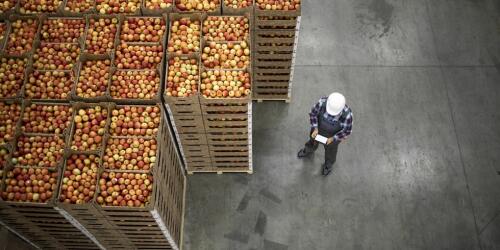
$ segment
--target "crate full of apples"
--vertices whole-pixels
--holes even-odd
[[[107,55],[103,56],[84,55],[77,64],[77,79],[74,84],[71,96],[73,100],[89,102],[94,102],[107,101],[109,98],[109,92],[108,88],[111,71],[112,61],[111,57]]]
[[[202,16],[199,14],[182,14],[174,13],[170,14],[169,33],[167,45],[167,54],[183,55],[187,55],[193,53],[198,53],[201,51],[202,23]]]
[[[73,113],[71,127],[69,136],[70,136],[68,147],[72,153],[78,153],[82,152],[99,154],[104,146],[104,137],[109,124],[110,117],[109,113],[110,105],[109,103],[73,103]]]
[[[17,129],[20,124],[21,120],[22,108],[22,103],[19,101],[0,101],[0,144],[5,146],[12,147],[16,136]]]
[[[176,12],[185,13],[191,13],[196,12],[200,13],[219,14],[221,13],[221,0],[175,0],[175,4]]]

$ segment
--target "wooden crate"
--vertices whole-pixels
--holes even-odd
[[[226,5],[224,0],[221,0],[222,4],[222,14],[225,15],[240,15],[248,13],[253,15],[254,7],[254,0],[252,0],[252,5],[245,8],[233,8],[229,6]]]
[[[262,10],[258,7],[256,5],[254,9],[255,23],[255,30],[262,29],[274,29],[295,30],[300,24],[301,8],[292,11],[276,10]]]
[[[48,249],[98,249],[98,242],[95,242],[92,236],[83,232],[70,220],[58,211],[55,207],[55,202],[57,190],[54,190],[53,195],[46,203],[23,202],[5,201],[0,198],[0,220],[5,224],[38,245]],[[49,170],[52,172],[57,171],[59,176],[57,184],[57,188],[60,184],[60,170]],[[7,186],[2,182],[1,190],[4,191]]]
[[[202,112],[203,115],[218,114],[247,114],[249,109],[248,108],[249,104],[251,103],[249,98],[223,98],[211,99],[200,97],[200,100]]]
[[[159,143],[161,153],[157,158],[159,165],[151,171],[154,185],[150,203],[145,207],[141,208],[135,207],[124,207],[96,206],[100,214],[102,214],[111,225],[111,229],[119,233],[121,239],[128,239],[129,248],[140,249],[179,249],[182,239],[182,231],[184,214],[185,194],[185,178],[181,163],[175,147],[172,135],[169,131],[166,122],[162,122],[162,126],[160,131],[161,143]],[[128,172],[126,171],[113,171],[116,172]]]

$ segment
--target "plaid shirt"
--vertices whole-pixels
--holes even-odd
[[[341,114],[343,113],[347,114],[344,120],[342,116],[332,116],[325,112],[327,119],[332,121],[335,120],[339,121],[341,128],[343,129],[334,136],[334,141],[337,141],[345,139],[351,134],[352,130],[353,119],[353,115],[351,109],[346,105],[343,110]],[[321,108],[325,105],[327,101],[327,97],[322,97],[314,106],[309,114],[310,116],[310,123],[313,128],[318,128],[318,118],[321,112]]]

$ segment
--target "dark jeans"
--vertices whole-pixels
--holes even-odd
[[[328,168],[332,167],[336,160],[338,150],[339,142],[332,142],[332,143],[328,145],[324,145],[325,151],[325,166]],[[315,140],[316,139],[310,138],[308,142],[305,145],[305,152],[306,154],[310,154],[314,152],[318,147],[320,143]]]

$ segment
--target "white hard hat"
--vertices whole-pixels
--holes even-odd
[[[333,116],[338,115],[344,109],[345,105],[345,97],[341,94],[337,92],[333,92],[335,93],[330,94],[327,100],[326,107],[326,109],[327,113]]]

